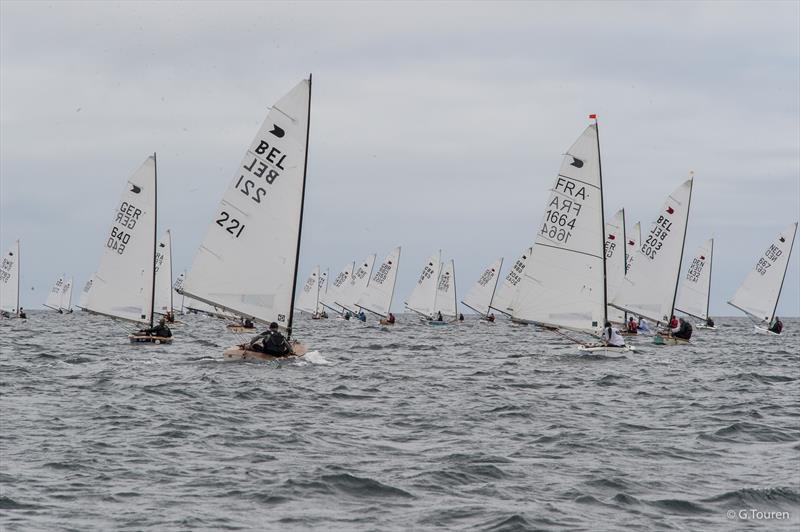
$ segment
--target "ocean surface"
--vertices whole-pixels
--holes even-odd
[[[697,330],[690,347],[657,347],[647,337],[634,340],[640,351],[624,356],[580,355],[568,340],[552,333],[502,321],[490,326],[471,320],[457,326],[429,327],[404,314],[393,329],[335,319],[316,321],[298,318],[296,335],[314,351],[302,359],[267,362],[223,362],[221,350],[245,338],[225,331],[224,322],[203,316],[183,316],[172,345],[130,345],[125,325],[79,312],[69,315],[33,311],[27,320],[0,320],[0,528],[4,530],[431,530],[798,530],[800,516],[800,319],[787,319],[782,337],[756,335],[746,318],[719,318],[717,332]]]

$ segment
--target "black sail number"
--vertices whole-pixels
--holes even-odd
[[[240,221],[234,218],[230,217],[229,213],[225,211],[221,211],[219,214],[219,218],[214,222],[218,225],[237,238],[241,235],[245,227]]]
[[[266,190],[261,187],[257,187],[253,180],[245,179],[245,175],[241,175],[236,184],[236,188],[241,192],[257,203],[261,203],[261,201],[266,195]]]

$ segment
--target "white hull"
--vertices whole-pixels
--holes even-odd
[[[713,331],[718,329],[714,326],[709,326],[705,324],[701,323],[697,323],[694,327],[698,329],[708,330],[712,330]]]
[[[758,334],[763,334],[775,336],[780,336],[780,334],[776,333],[773,332],[765,328],[759,327],[760,326],[755,326],[755,332]]]
[[[586,345],[579,345],[578,350],[582,352],[595,353],[599,352],[602,353],[623,353],[634,352],[635,350],[634,346],[626,345],[622,347],[607,346],[598,344],[588,344]]]

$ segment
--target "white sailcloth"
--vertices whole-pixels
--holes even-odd
[[[156,278],[155,301],[155,313],[164,314],[168,312],[173,312],[173,291],[171,255],[171,231],[167,230],[159,242],[156,251]]]
[[[499,258],[484,270],[476,283],[467,294],[462,301],[463,304],[480,314],[485,316],[489,314],[493,297],[495,293],[503,261],[503,258]]]
[[[434,314],[440,312],[445,316],[451,316],[455,318],[458,314],[454,260],[452,259],[444,265],[437,285],[435,306],[434,307]]]
[[[437,289],[441,268],[441,250],[428,258],[415,286],[412,291],[405,304],[408,309],[423,315],[429,318],[433,316],[436,300]]]
[[[326,291],[323,298],[321,299],[321,303],[335,312],[341,312],[337,307],[336,300],[339,298],[345,288],[350,282],[352,273],[355,266],[355,262],[351,262],[344,266],[344,267],[336,277]]]
[[[19,310],[19,280],[20,248],[19,241],[16,241],[3,256],[2,263],[0,263],[0,310],[13,314],[17,314]]]
[[[350,282],[345,285],[335,301],[340,306],[355,314],[358,311],[356,303],[368,285],[372,272],[376,258],[376,254],[370,254],[363,262],[358,263],[351,276]]]
[[[154,157],[150,156],[128,180],[114,214],[114,219],[104,244],[104,248],[99,267],[93,278],[93,283],[89,290],[85,308],[96,313],[138,322],[150,322],[153,282],[153,268],[155,241],[156,166]]]
[[[606,314],[604,288],[604,238],[603,209],[597,133],[596,124],[587,127],[583,133],[569,149],[563,160],[548,201],[543,219],[537,232],[534,247],[512,306],[514,318],[521,321],[597,334],[601,332]]]
[[[641,222],[636,222],[632,230],[626,232],[627,239],[626,266],[625,270],[626,276],[628,271],[630,271],[636,252],[639,248],[641,243]],[[609,293],[609,300],[613,301],[613,297],[622,284],[614,286],[609,286],[610,289],[613,289],[613,293]]]
[[[61,310],[62,295],[62,291],[64,286],[64,276],[60,276],[55,283],[49,292],[45,302],[44,306],[57,311]]]
[[[72,294],[73,278],[69,278],[64,281],[62,287],[62,291],[60,303],[60,308],[67,311],[71,310],[71,300]]]
[[[693,180],[689,179],[679,186],[667,199],[657,218],[651,225],[650,232],[637,250],[635,259],[615,296],[611,303],[617,308],[659,322],[665,323],[669,321],[674,309],[677,285],[680,274],[685,235],[689,212]]]
[[[319,280],[318,297],[317,302],[316,311],[321,313],[324,309],[322,303],[322,299],[326,296],[328,288],[329,269],[325,268],[327,269],[321,273]]]
[[[709,302],[713,249],[713,239],[709,239],[700,246],[689,264],[688,270],[680,285],[675,307],[680,312],[703,320],[707,319]]]
[[[624,223],[625,224],[624,209],[620,209],[606,224],[605,237],[605,250],[608,293],[608,298],[613,298],[612,287],[619,287],[625,275],[626,265],[626,253]],[[620,323],[625,322],[625,313],[613,307],[609,307],[607,311],[609,321]]]
[[[388,317],[391,307],[396,282],[396,278],[399,266],[401,247],[398,246],[391,251],[373,274],[368,285],[356,303],[359,307],[383,317]]]
[[[173,292],[173,301],[180,301],[180,308],[179,313],[183,315],[185,308],[185,297],[182,293],[183,285],[185,278],[185,272],[181,272],[178,277],[174,283],[172,288]]]
[[[95,274],[93,273],[90,277],[85,284],[80,296],[78,304],[77,303],[78,308],[85,310],[88,299],[89,291],[90,293],[94,280]]]
[[[320,267],[316,266],[303,285],[296,302],[296,309],[311,314],[315,313],[318,307],[320,283]]]
[[[769,324],[774,317],[796,234],[798,224],[795,222],[782,231],[760,258],[737,291],[728,303],[754,318]]]
[[[529,258],[532,252],[532,247],[528,247],[516,261],[506,276],[503,283],[498,289],[491,304],[491,308],[510,316],[513,310],[511,304],[516,294],[517,288],[522,278]]]
[[[243,316],[250,316],[264,323],[276,322],[284,328],[290,325],[305,181],[305,167],[310,99],[310,80],[303,80],[275,104],[268,114],[224,194],[184,283],[184,294]]]

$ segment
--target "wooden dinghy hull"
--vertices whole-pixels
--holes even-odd
[[[394,322],[391,322],[385,319],[380,319],[379,324],[388,326],[390,325],[394,325]]]
[[[299,342],[292,341],[290,343],[292,347],[292,353],[284,356],[277,356],[268,354],[261,352],[249,350],[244,347],[244,344],[230,347],[224,351],[223,356],[225,360],[278,360],[290,358],[300,357],[306,354],[308,350],[307,347]]]
[[[170,337],[165,337],[146,335],[132,334],[128,336],[131,343],[143,343],[166,344],[171,344],[174,338]]]
[[[665,336],[658,334],[654,336],[653,344],[658,345],[664,346],[681,345],[687,345],[690,343],[689,340],[674,337],[670,336]]]
[[[248,333],[246,332],[256,333],[257,331],[255,327],[245,327],[238,325],[228,325],[227,328],[228,331],[236,333]]]
[[[607,346],[598,344],[589,344],[587,345],[579,345],[578,350],[585,353],[605,353],[603,352],[612,353],[622,353],[635,352],[635,346],[626,345],[622,347]]]

